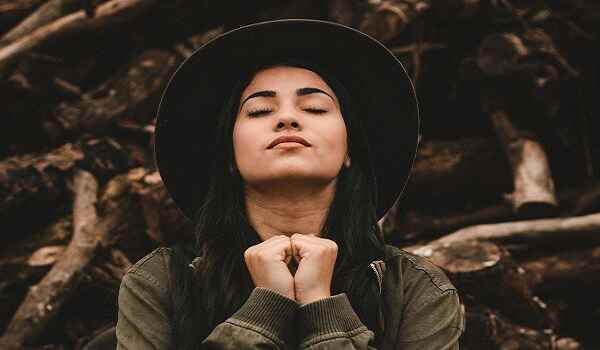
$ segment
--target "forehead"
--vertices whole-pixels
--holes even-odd
[[[308,69],[298,67],[282,66],[276,66],[260,70],[256,73],[251,81],[242,94],[242,98],[252,93],[260,90],[291,91],[303,87],[317,87],[333,94],[332,90],[318,74]]]

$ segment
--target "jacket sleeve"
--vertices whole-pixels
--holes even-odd
[[[284,341],[292,337],[294,319],[298,305],[295,300],[286,297],[267,288],[256,287],[251,293],[244,305],[228,319],[216,327],[213,331],[202,343],[202,349],[291,349]]]
[[[134,349],[152,349],[161,350],[172,349],[171,329],[167,289],[168,279],[159,251],[154,251],[149,258],[144,258],[125,274],[120,285],[118,297],[118,318],[116,328],[117,350]],[[255,288],[241,308],[229,318],[220,324],[204,339],[199,348],[204,349],[289,349],[284,341],[293,330],[293,322],[298,305],[295,301],[269,289],[263,288]]]
[[[375,336],[373,331],[369,330],[361,321],[351,305],[346,293],[341,293],[336,295],[325,298],[306,304],[299,306],[298,311],[298,320],[301,334],[300,337],[299,349],[310,349],[314,350],[327,349],[335,349],[348,350],[355,349],[359,350],[368,349],[377,350],[373,345]]]
[[[410,306],[405,309],[403,321],[399,330],[396,345],[397,349],[408,350],[426,349],[447,350],[459,350],[459,344],[458,340],[464,330],[465,324],[464,312],[460,303],[456,289],[452,288],[441,291],[429,293],[422,293],[420,298],[414,301]]]
[[[317,350],[322,349],[363,350],[378,350],[374,345],[374,333],[363,324],[353,309],[346,294],[343,293],[300,306],[298,312],[298,318],[302,332],[300,349],[308,349]],[[439,350],[458,350],[458,339],[464,328],[464,318],[456,291],[452,289],[444,293],[439,293],[432,297],[428,296],[414,302],[422,304],[413,305],[413,310],[404,317],[397,339],[393,342],[385,342],[393,344],[389,350],[414,350],[418,349]]]

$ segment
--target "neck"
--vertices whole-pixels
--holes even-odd
[[[268,189],[247,186],[245,192],[246,212],[249,222],[256,231],[262,241],[277,235],[285,235],[290,236],[295,233],[320,235],[331,203],[335,193],[335,180],[323,186],[314,187],[294,186],[269,187]]]

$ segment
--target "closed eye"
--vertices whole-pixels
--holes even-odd
[[[323,114],[327,112],[327,110],[316,108],[307,108],[303,110],[310,112],[311,113],[319,114]]]
[[[253,117],[254,117],[272,112],[272,110],[270,109],[259,109],[254,111],[248,112],[248,116]],[[305,108],[304,110],[310,113],[317,114],[322,114],[327,113],[327,110],[322,109],[318,108]]]
[[[260,109],[258,110],[252,111],[248,113],[248,116],[254,117],[257,116],[271,112],[273,111],[270,109]]]

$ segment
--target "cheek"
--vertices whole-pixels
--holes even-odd
[[[321,129],[329,131],[324,135],[326,139],[330,149],[330,151],[333,151],[338,157],[340,153],[343,156],[345,156],[347,145],[347,132],[344,121],[340,115],[340,117],[331,121],[325,126]]]
[[[254,158],[253,154],[254,150],[258,149],[258,143],[260,139],[257,135],[259,135],[259,129],[243,122],[237,122],[234,126],[232,138],[233,140],[234,154],[237,162],[239,165],[240,160],[250,159]]]

